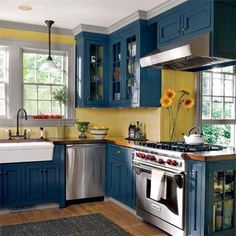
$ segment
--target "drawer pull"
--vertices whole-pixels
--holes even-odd
[[[117,151],[117,154],[120,154],[121,152],[122,151]]]

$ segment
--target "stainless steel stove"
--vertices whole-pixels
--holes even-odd
[[[135,167],[136,175],[137,212],[138,215],[148,222],[162,229],[172,235],[179,235],[183,236],[186,235],[186,201],[187,197],[186,184],[187,170],[185,157],[186,152],[214,151],[224,149],[220,146],[214,145],[188,145],[182,142],[140,142],[134,146],[133,167]],[[151,193],[153,186],[160,185],[160,183],[156,183],[152,173],[156,172],[161,173],[165,183],[166,188],[165,190],[166,198],[153,199]]]

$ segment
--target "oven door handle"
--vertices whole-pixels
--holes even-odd
[[[182,172],[173,173],[169,172],[165,172],[165,175],[170,177],[173,178],[173,179],[175,183],[179,188],[183,188],[183,183],[184,173]],[[149,168],[143,165],[141,165],[132,164],[132,166],[139,170],[136,173],[139,175],[142,171],[143,170],[152,171],[152,168]],[[165,171],[164,168],[163,170]]]

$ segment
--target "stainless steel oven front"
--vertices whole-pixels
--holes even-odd
[[[152,179],[151,177],[153,168],[164,170],[158,167],[151,167],[134,161],[133,166],[135,167],[136,175],[136,182],[137,214],[144,219],[144,220],[153,224],[171,234],[176,236],[179,235],[185,235],[185,176],[184,172],[178,172],[164,169],[166,177],[166,198],[159,201],[154,200],[150,197],[151,191],[151,183]]]

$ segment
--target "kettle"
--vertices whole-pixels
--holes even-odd
[[[199,145],[204,143],[204,141],[202,135],[202,130],[198,127],[194,127],[190,129],[189,134],[188,136],[183,134],[184,136],[185,143],[191,145]],[[193,130],[197,130],[198,130],[198,134],[196,131],[195,132],[194,134],[191,134]]]

